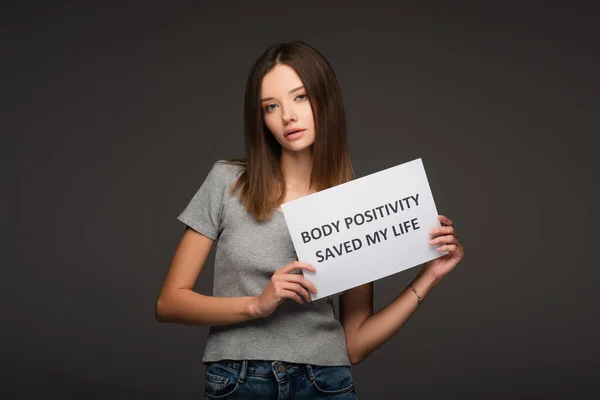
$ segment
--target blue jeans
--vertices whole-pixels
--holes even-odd
[[[236,399],[268,399],[276,400],[293,399],[297,400],[306,399],[317,399],[356,400],[357,398],[349,366],[323,366],[276,361],[248,360],[239,361],[229,360],[223,360],[216,362],[207,362],[205,376],[205,399],[211,400]]]

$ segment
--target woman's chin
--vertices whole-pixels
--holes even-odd
[[[284,145],[282,145],[282,150],[293,153],[308,151],[312,150],[313,143],[311,142],[305,142],[298,141],[291,143],[287,143]]]

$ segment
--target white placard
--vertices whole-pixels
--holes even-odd
[[[442,244],[430,245],[429,230],[442,225],[437,218],[438,214],[421,159],[421,158],[282,204],[282,208],[299,261],[316,266],[317,272],[304,271],[304,276],[314,284],[319,293],[310,295],[315,300],[388,276],[447,254],[436,250]]]

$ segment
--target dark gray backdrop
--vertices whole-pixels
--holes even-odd
[[[438,3],[394,5],[373,3],[357,5],[302,1],[209,4],[137,3],[92,6],[62,2],[2,10],[1,224],[2,228],[2,398],[126,398],[189,399],[202,397],[204,366],[200,363],[208,328],[156,323],[153,305],[184,226],[176,220],[216,159],[243,155],[242,116],[244,85],[251,62],[271,43],[293,39],[305,40],[323,53],[337,72],[345,101],[353,162],[359,177],[422,156],[439,212],[453,218],[467,257],[431,295],[397,335],[353,369],[358,395],[364,399],[399,398],[585,398],[598,389],[598,261],[595,254],[597,169],[592,136],[598,134],[599,50],[594,9],[570,3],[552,6],[542,2],[488,5]],[[416,275],[417,267],[374,283],[376,311],[392,301]],[[197,290],[210,295],[212,279],[212,258],[199,278]]]

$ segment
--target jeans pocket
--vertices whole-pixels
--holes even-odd
[[[354,388],[353,378],[352,377],[349,366],[321,366],[311,365],[312,370],[314,375],[311,379],[313,386],[320,392],[324,394],[336,395],[349,392]]]
[[[239,372],[237,372],[216,362],[212,362],[207,367],[205,373],[205,397],[211,399],[216,399],[223,398],[232,394],[238,389],[238,380]]]

